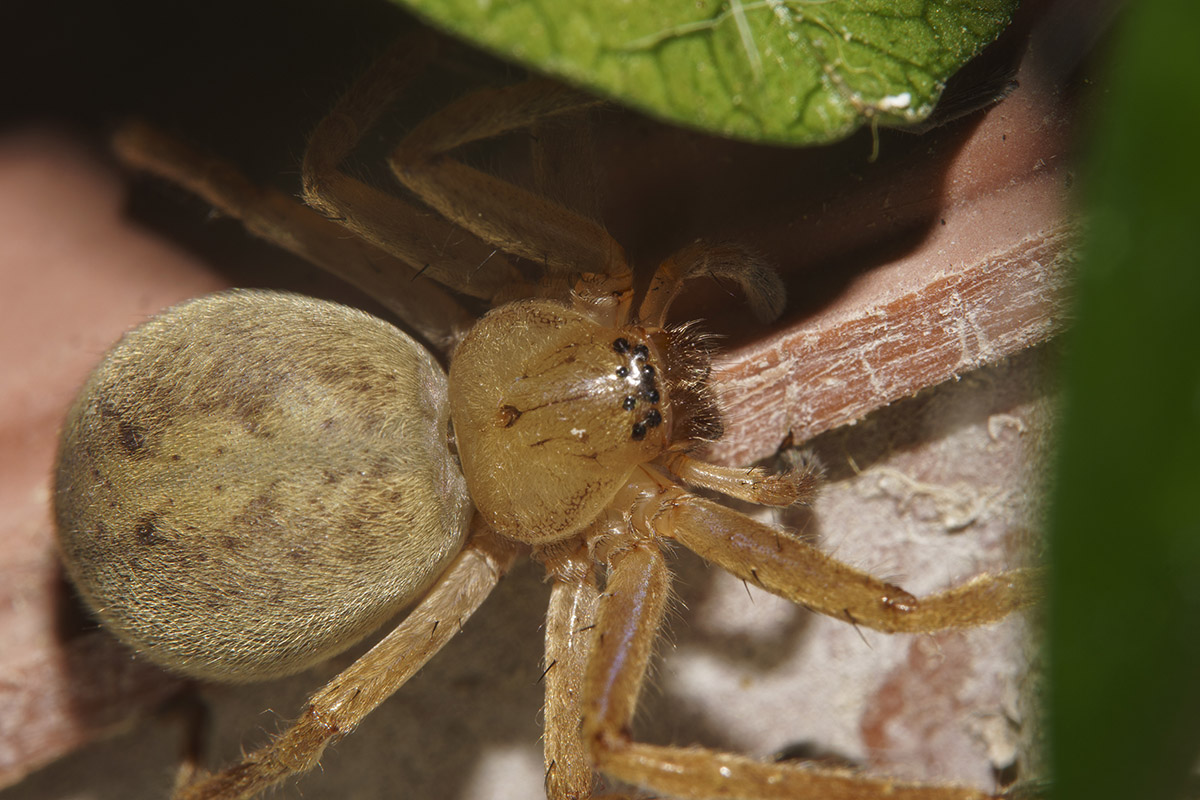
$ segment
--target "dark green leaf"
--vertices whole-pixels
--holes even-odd
[[[1104,107],[1083,181],[1089,232],[1078,283],[1078,321],[1069,343],[1058,484],[1052,512],[1051,699],[1054,779],[1060,800],[1176,800],[1200,752],[1200,228],[1196,197],[1200,168],[1195,142],[1200,74],[1194,39],[1200,27],[1200,4],[1159,0],[1128,4],[1100,101]]]

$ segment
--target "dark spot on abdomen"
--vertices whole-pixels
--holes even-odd
[[[139,545],[148,546],[153,546],[162,543],[164,540],[158,528],[158,514],[152,513],[143,517],[134,528],[134,535]]]
[[[140,454],[146,448],[146,435],[144,429],[128,420],[122,419],[118,425],[118,439],[123,449],[131,456]]]

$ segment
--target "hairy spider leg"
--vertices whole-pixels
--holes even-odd
[[[552,201],[450,158],[448,152],[467,143],[485,139],[598,104],[599,100],[549,80],[536,79],[510,86],[483,89],[463,97],[425,120],[408,134],[392,152],[388,163],[402,183],[450,220],[508,252],[542,266],[551,277],[572,278],[575,306],[591,311],[598,322],[618,326],[627,322],[632,308],[633,276],[622,248],[599,223]]]
[[[782,313],[786,297],[785,289],[776,271],[750,250],[738,244],[697,241],[681,249],[661,263],[654,274],[638,311],[638,317],[645,324],[664,326],[667,311],[682,289],[685,282],[694,278],[705,277],[733,280],[738,284],[757,319],[763,322],[771,322]]]
[[[787,507],[797,503],[808,503],[814,497],[819,483],[819,471],[816,465],[805,465],[776,475],[760,467],[731,467],[711,464],[695,458],[682,451],[670,451],[656,461],[668,469],[683,482],[691,486],[718,492],[728,497],[756,504],[777,507]]]
[[[936,594],[917,599],[904,589],[843,564],[807,543],[710,500],[673,486],[656,500],[654,515],[648,522],[656,535],[677,541],[701,557],[766,590],[826,615],[887,633],[922,633],[991,624],[1035,603],[1035,570],[1021,568],[977,577]]]
[[[545,565],[551,580],[551,592],[545,630],[543,745],[546,796],[552,800],[591,797],[595,774],[581,737],[583,687],[599,595],[592,556],[581,537],[563,544],[552,546],[534,554]]]
[[[617,553],[610,561],[608,579],[600,605],[595,631],[595,648],[586,673],[583,732],[596,769],[623,781],[679,798],[719,798],[752,797],[756,800],[863,800],[886,797],[896,800],[982,800],[989,795],[970,789],[940,786],[907,785],[884,779],[874,779],[851,772],[796,764],[759,762],[744,756],[702,748],[652,745],[633,741],[630,730],[638,697],[669,595],[670,576],[661,550],[648,540],[637,547]]]
[[[119,128],[114,137],[114,149],[125,164],[181,185],[213,206],[217,211],[242,223],[253,234],[295,254],[368,293],[408,323],[412,329],[440,351],[445,353],[474,322],[476,318],[436,283],[417,279],[418,272],[403,260],[362,239],[346,235],[346,229],[280,191],[255,184],[228,161],[199,150],[144,123],[132,121]],[[422,212],[409,206],[408,216],[415,218]]]
[[[227,800],[252,797],[291,775],[314,768],[327,745],[353,731],[362,719],[419,671],[461,628],[496,586],[521,551],[517,546],[488,532],[480,519],[476,516],[473,533],[461,552],[399,625],[369,651],[312,696],[302,717],[264,746],[246,756],[241,763],[177,790],[176,800]]]
[[[447,219],[347,175],[339,168],[370,128],[431,59],[436,45],[431,36],[418,34],[399,39],[358,78],[319,123],[309,139],[302,163],[302,182],[305,202],[368,242],[411,265],[425,275],[461,293],[495,303],[507,289],[526,282],[507,257],[492,244],[455,225],[457,220]]]
[[[582,740],[593,768],[623,782],[682,798],[754,797],[758,800],[857,800],[884,797],[912,800],[982,800],[992,795],[964,787],[911,784],[863,776],[848,770],[789,763],[769,763],[705,748],[650,745],[633,741],[631,727],[638,698],[670,595],[670,574],[657,538],[675,539],[704,557],[777,594],[831,616],[886,631],[930,631],[987,624],[1033,602],[1031,571],[1021,570],[982,576],[948,591],[918,600],[899,588],[851,568],[780,531],[673,486],[647,471],[632,518],[633,543],[612,548],[607,558],[607,579],[598,603],[582,690]]]

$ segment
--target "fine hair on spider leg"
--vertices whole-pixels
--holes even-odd
[[[409,679],[456,633],[521,554],[545,566],[551,587],[545,638],[545,771],[549,798],[589,797],[596,775],[676,797],[903,797],[912,800],[963,800],[990,796],[970,788],[904,783],[810,765],[765,763],[715,750],[644,744],[633,739],[631,724],[672,589],[664,551],[672,541],[768,591],[832,617],[886,632],[923,632],[991,623],[1030,603],[1032,575],[1022,570],[986,575],[923,598],[846,565],[795,537],[694,492],[694,488],[760,505],[784,507],[811,497],[817,472],[804,462],[782,473],[709,464],[696,453],[722,431],[710,382],[712,342],[693,326],[667,325],[667,312],[686,281],[707,274],[735,280],[762,318],[777,316],[785,300],[779,277],[741,245],[692,242],[660,264],[640,298],[623,250],[598,222],[455,159],[456,148],[593,106],[595,99],[543,79],[479,90],[449,104],[410,131],[387,157],[391,172],[425,207],[366,186],[341,171],[341,163],[430,55],[420,37],[402,41],[359,80],[313,133],[302,165],[306,210],[253,187],[232,168],[142,127],[120,136],[120,151],[129,162],[187,185],[257,232],[380,296],[399,287],[372,264],[433,277],[448,289],[496,306],[464,332],[455,297],[435,288],[391,301],[428,341],[453,348],[447,373],[417,342],[386,323],[340,305],[273,291],[233,291],[182,303],[125,336],[103,359],[68,415],[56,470],[55,510],[60,552],[78,592],[109,629],[145,657],[188,675],[236,682],[289,674],[348,647],[405,605],[411,609],[393,631],[314,695],[295,724],[232,767],[181,785],[178,798],[247,798],[315,765],[324,750]],[[461,228],[463,246],[448,254],[430,243]],[[545,279],[523,282],[518,258],[542,267]],[[448,327],[423,308],[426,299],[452,312]],[[496,251],[494,271],[475,271],[481,253]]]

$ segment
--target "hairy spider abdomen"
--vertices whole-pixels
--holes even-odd
[[[628,479],[635,467],[656,457],[671,439],[671,413],[664,367],[653,333],[636,326],[613,328],[596,323],[589,315],[556,301],[532,300],[508,304],[486,315],[471,331],[455,352],[450,371],[450,400],[460,458],[477,508],[497,533],[533,545],[569,537],[596,518]]]
[[[345,306],[276,292],[247,291],[214,295],[178,305],[124,336],[90,377],[66,420],[57,468],[55,508],[61,555],[80,594],[113,632],[154,661],[196,677],[249,680],[297,672],[344,649],[423,593],[462,546],[471,511],[466,485],[448,446],[447,384],[443,370],[419,344],[387,323]]]

